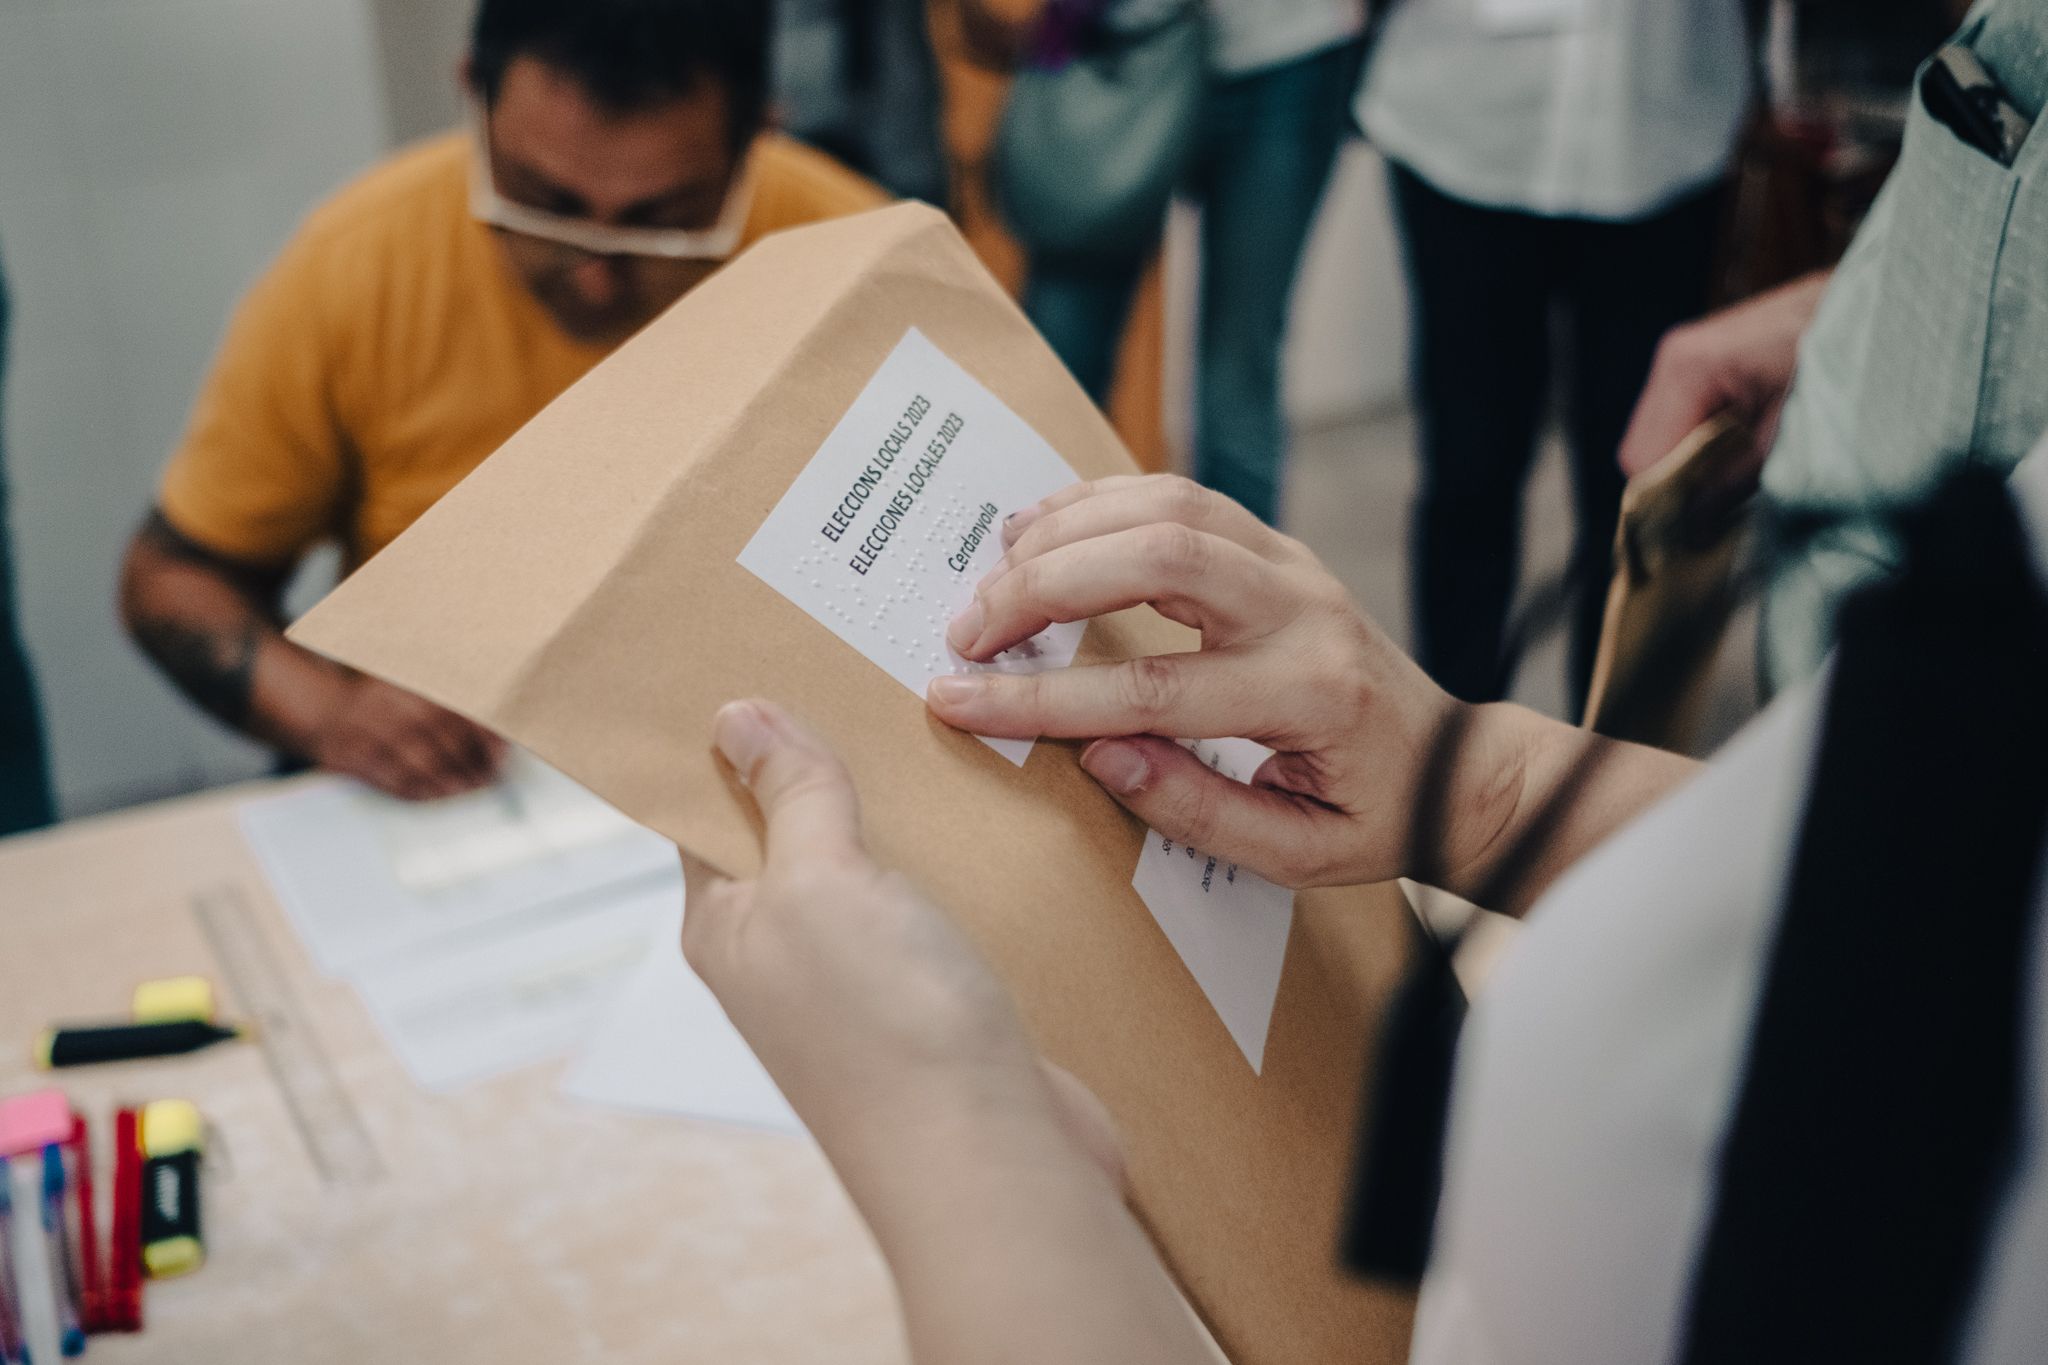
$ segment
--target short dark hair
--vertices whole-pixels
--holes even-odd
[[[716,80],[726,92],[735,140],[743,143],[765,124],[774,5],[766,0],[481,0],[473,28],[470,55],[472,78],[486,106],[495,103],[506,70],[515,58],[529,55],[574,78],[597,103],[615,112],[634,112],[695,91],[704,78]]]

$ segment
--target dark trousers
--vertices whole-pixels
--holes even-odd
[[[1498,700],[1507,683],[1502,666],[1503,633],[1520,563],[1523,491],[1552,387],[1553,339],[1565,350],[1564,421],[1570,452],[1576,522],[1571,560],[1570,705],[1582,709],[1598,639],[1622,488],[1617,449],[1662,334],[1703,310],[1720,216],[1720,188],[1695,194],[1646,219],[1627,223],[1555,218],[1481,207],[1443,194],[1400,165],[1391,168],[1394,213],[1402,244],[1411,300],[1411,380],[1419,427],[1420,487],[1412,524],[1412,615],[1418,660],[1443,687],[1467,701]]]
[[[47,758],[44,746],[37,699],[20,638],[14,610],[15,594],[8,531],[7,506],[4,473],[0,473],[0,836],[49,823],[54,817]],[[0,279],[0,380],[5,375],[8,308],[4,279]]]

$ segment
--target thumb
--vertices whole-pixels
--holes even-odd
[[[766,823],[766,862],[783,867],[807,857],[857,855],[861,852],[857,795],[844,765],[821,737],[771,702],[752,700],[727,703],[714,718],[714,742],[758,802]]]
[[[1152,736],[1097,740],[1082,753],[1081,764],[1111,795],[1160,835],[1242,865],[1281,885],[1303,886],[1314,876],[1314,848],[1327,837],[1325,822],[1338,817],[1309,798],[1273,788],[1251,786],[1215,772],[1193,754],[1172,741]]]
[[[1062,1067],[1040,1057],[1041,1072],[1050,1088],[1056,1117],[1067,1134],[1078,1146],[1085,1157],[1108,1177],[1120,1196],[1129,1196],[1128,1161],[1121,1137],[1107,1107],[1083,1082]]]

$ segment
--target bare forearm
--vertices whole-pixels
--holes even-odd
[[[1149,1243],[1103,1171],[1073,1149],[1054,1124],[1011,1120],[926,1130],[910,1142],[929,1150],[910,1160],[895,1141],[891,1158],[848,1182],[891,1266],[899,1290],[913,1357],[921,1365],[1085,1365],[1207,1365],[1215,1359]]]
[[[1482,815],[1488,832],[1475,853],[1440,878],[1446,890],[1502,913],[1521,915],[1564,870],[1692,775],[1701,765],[1680,755],[1602,737],[1517,706],[1502,704],[1473,708],[1469,745],[1460,758],[1461,775],[1451,799],[1469,817],[1494,809],[1499,815]]]
[[[203,559],[155,516],[136,537],[123,568],[120,607],[123,624],[137,644],[194,703],[223,722],[268,743],[296,752],[304,729],[297,712],[304,698],[329,680],[334,668],[283,639],[278,621],[274,581],[239,574]]]

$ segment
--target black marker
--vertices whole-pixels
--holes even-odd
[[[186,1054],[218,1043],[243,1036],[241,1030],[202,1020],[179,1020],[155,1023],[60,1027],[46,1031],[37,1042],[35,1056],[37,1064],[44,1069]]]

